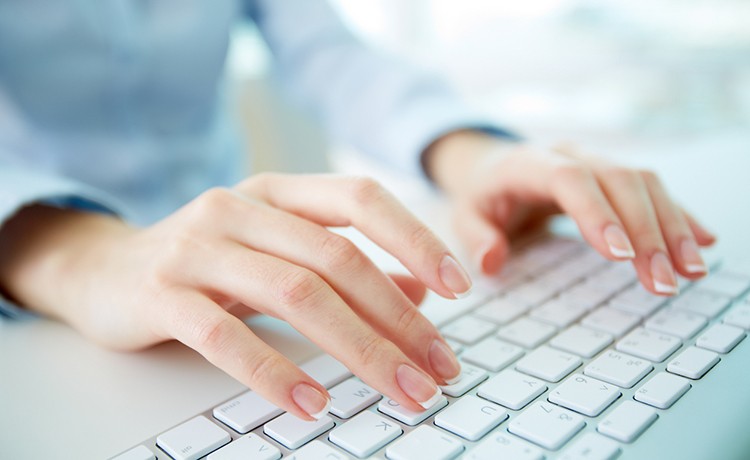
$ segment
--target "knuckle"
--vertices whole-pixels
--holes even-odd
[[[551,179],[553,187],[562,186],[568,186],[571,184],[582,183],[590,179],[592,173],[591,172],[590,168],[580,163],[572,162],[565,162],[555,167]]]
[[[294,269],[281,278],[278,284],[278,289],[277,298],[281,305],[287,309],[309,308],[313,308],[322,302],[317,302],[324,294],[326,288],[326,284],[318,275],[304,269]]]
[[[335,272],[345,270],[355,270],[364,263],[364,256],[350,240],[338,235],[332,234],[325,237],[321,244],[320,255],[323,265],[327,270]]]
[[[642,169],[637,171],[637,172],[645,183],[650,187],[655,186],[659,186],[661,182],[658,176],[654,171],[646,169]]]
[[[613,165],[608,167],[603,170],[603,176],[618,183],[623,184],[632,184],[638,181],[639,179],[637,172],[633,169],[618,165]]]
[[[364,369],[368,369],[378,365],[383,362],[383,354],[386,347],[386,340],[375,334],[368,334],[358,339],[354,348],[360,364],[362,365]]]
[[[199,321],[195,327],[194,338],[195,336],[195,348],[203,354],[207,353],[211,355],[219,353],[225,348],[225,344],[230,340],[232,327],[231,322],[231,318],[211,316]]]
[[[234,192],[226,188],[216,187],[208,190],[201,194],[192,204],[192,209],[191,218],[201,221],[211,218],[219,214],[223,214],[232,209],[237,204],[237,199]]]
[[[278,173],[268,172],[263,172],[254,175],[242,181],[238,186],[239,189],[252,193],[264,190],[268,187],[270,183],[274,181],[279,175]]]
[[[286,364],[278,355],[269,352],[249,357],[243,366],[247,373],[249,382],[253,387],[258,387],[260,383],[266,381],[266,382]]]
[[[375,180],[367,176],[351,177],[351,194],[354,200],[358,205],[365,206],[369,206],[383,198],[385,194],[385,189]]]
[[[431,245],[432,242],[434,242],[435,238],[431,231],[425,226],[421,224],[415,224],[412,228],[408,230],[407,243],[413,248],[422,248]]]
[[[415,331],[421,330],[424,325],[422,316],[415,308],[407,307],[402,310],[396,320],[396,330],[400,333],[407,333],[411,335]]]

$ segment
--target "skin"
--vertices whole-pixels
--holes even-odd
[[[325,389],[283,356],[264,343],[237,317],[259,312],[285,320],[347,366],[372,387],[410,409],[421,410],[420,403],[430,398],[437,386],[459,375],[460,367],[435,327],[416,308],[428,288],[450,299],[470,288],[462,268],[447,263],[450,251],[385,190],[370,179],[359,177],[261,174],[230,189],[211,189],[178,211],[148,228],[135,228],[115,217],[40,206],[26,207],[0,229],[0,289],[21,305],[65,322],[102,346],[122,350],[139,350],[174,338],[201,353],[205,358],[276,405],[306,420],[323,408],[329,396]],[[425,169],[454,203],[457,230],[487,275],[499,270],[508,251],[508,240],[527,226],[557,212],[569,212],[590,244],[606,257],[617,261],[601,233],[609,225],[619,225],[634,244],[634,265],[643,284],[655,293],[650,259],[657,253],[665,254],[674,270],[691,279],[704,275],[695,271],[696,261],[685,262],[680,250],[686,240],[699,245],[711,244],[715,238],[668,198],[654,174],[620,167],[570,151],[539,151],[470,131],[457,131],[438,140],[423,155]],[[328,231],[327,227],[354,226],[405,264],[413,276],[386,276],[348,240]]]

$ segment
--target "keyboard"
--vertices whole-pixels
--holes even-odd
[[[462,363],[462,374],[456,383],[442,387],[443,395],[434,406],[420,413],[408,411],[353,376],[345,366],[326,354],[302,364],[302,369],[330,390],[333,403],[328,415],[315,422],[302,421],[272,405],[252,391],[245,392],[118,455],[117,460],[175,459],[184,460],[279,459],[324,459],[373,458],[394,460],[429,459],[612,459],[626,453],[651,426],[665,421],[659,419],[696,385],[711,379],[711,370],[725,362],[750,329],[750,269],[711,261],[711,275],[693,283],[680,279],[680,295],[668,298],[652,295],[640,286],[631,264],[607,261],[580,240],[547,236],[515,250],[500,276],[475,288],[470,297],[453,302],[450,316],[435,321]]]

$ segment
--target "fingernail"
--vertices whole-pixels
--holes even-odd
[[[701,256],[697,245],[695,241],[689,238],[687,238],[682,241],[680,248],[685,270],[690,273],[696,274],[703,273],[707,273],[708,270]]]
[[[305,383],[300,383],[293,388],[292,393],[292,398],[297,405],[312,417],[318,420],[325,416],[330,408],[331,404],[331,400],[315,388]]]
[[[449,255],[445,255],[442,260],[439,267],[439,276],[444,285],[458,298],[462,298],[469,295],[472,284],[468,275],[453,257]]]
[[[627,259],[631,259],[635,257],[635,251],[629,239],[624,231],[617,224],[610,224],[604,229],[603,236],[608,245],[610,253],[616,258]]]
[[[425,409],[429,408],[438,402],[442,393],[438,386],[428,376],[408,365],[403,364],[398,367],[396,374],[397,381],[402,390]]]
[[[455,383],[460,378],[461,368],[459,363],[455,355],[446,344],[439,340],[435,339],[432,343],[428,352],[428,357],[433,370],[449,384]]]
[[[676,294],[678,290],[677,285],[676,276],[671,263],[667,255],[661,252],[657,252],[652,256],[651,263],[651,273],[654,284],[654,290],[659,293],[664,294]]]

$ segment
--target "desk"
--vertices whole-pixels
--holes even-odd
[[[177,343],[167,343],[137,354],[120,353],[104,350],[88,342],[66,326],[46,319],[0,323],[0,457],[19,459],[69,459],[110,457],[241,392],[244,387],[207,363],[196,353]],[[660,171],[670,190],[721,237],[719,249],[726,248],[733,258],[750,259],[750,245],[747,241],[750,225],[750,139],[746,136],[732,139],[718,139],[662,145],[619,147],[622,158]],[[750,373],[736,367],[724,373],[720,367],[710,376],[732,386],[741,398],[696,401],[686,407],[685,420],[666,440],[674,445],[675,458],[699,457],[710,451],[703,440],[714,439],[748,445],[746,429],[750,415],[740,416],[738,424],[720,428],[710,417],[713,409],[722,410],[736,405],[750,409]],[[249,321],[252,328],[265,340],[298,362],[318,354],[317,349],[285,325],[264,316]],[[433,224],[440,235],[455,246],[455,240],[450,233],[444,206],[427,188],[406,184],[383,177],[383,182],[396,188],[407,188],[413,195],[404,199],[420,217]],[[426,305],[425,310],[430,319],[437,320],[446,315],[445,303]],[[662,442],[656,425],[642,440],[643,451]],[[391,267],[392,260],[363,243],[382,265]],[[750,357],[749,339],[741,345]]]

